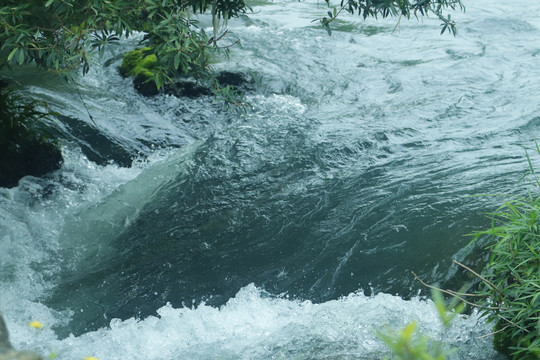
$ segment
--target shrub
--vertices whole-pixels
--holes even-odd
[[[540,203],[540,196],[530,194],[526,197],[507,201],[492,215],[492,229],[476,233],[475,238],[486,235],[491,237],[492,243],[489,247],[491,253],[489,260],[482,274],[484,278],[479,293],[482,297],[480,304],[485,307],[482,311],[489,320],[495,322],[495,330],[494,345],[495,349],[515,360],[535,360],[540,359]],[[536,177],[530,159],[527,154],[531,174],[535,176],[536,185],[540,188],[540,183]],[[537,149],[540,155],[540,149],[537,144]]]

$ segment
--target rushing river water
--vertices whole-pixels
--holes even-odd
[[[397,328],[416,318],[423,332],[461,349],[453,359],[497,359],[487,336],[491,328],[474,314],[460,318],[444,337],[431,302],[418,296],[429,293],[411,276],[411,270],[430,283],[457,288],[469,279],[451,263],[455,258],[479,269],[487,257],[481,246],[468,246],[470,232],[490,226],[485,213],[494,210],[502,198],[470,196],[489,193],[515,193],[525,189],[518,181],[527,168],[523,147],[532,148],[540,130],[540,30],[540,6],[528,1],[477,0],[467,4],[467,12],[453,14],[458,23],[458,36],[441,35],[438,19],[402,20],[394,33],[397,19],[368,20],[346,15],[336,24],[332,37],[310,21],[327,12],[322,3],[277,1],[254,6],[254,12],[230,22],[231,38],[242,40],[219,68],[251,74],[256,88],[245,96],[253,107],[245,115],[223,110],[221,104],[210,97],[192,99],[167,96],[143,98],[117,72],[118,60],[109,66],[95,66],[88,76],[80,78],[80,92],[51,75],[37,75],[28,69],[13,76],[30,92],[64,115],[55,126],[64,133],[62,169],[43,179],[24,178],[16,188],[0,190],[0,310],[5,314],[14,345],[71,360],[89,356],[107,359],[381,359],[386,353],[375,332],[387,325]],[[39,332],[26,326],[33,319],[46,324]]]

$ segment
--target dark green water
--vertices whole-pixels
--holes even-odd
[[[524,18],[518,3],[478,1],[468,7],[467,13],[454,15],[459,22],[458,37],[440,36],[437,20],[403,22],[399,31],[392,34],[394,20],[376,22],[347,17],[331,38],[310,23],[325,8],[309,3],[270,3],[229,24],[233,36],[240,38],[243,46],[233,50],[231,59],[217,66],[252,74],[257,88],[246,96],[253,108],[243,115],[224,111],[212,99],[140,98],[112,67],[96,67],[89,76],[81,79],[83,97],[97,124],[86,119],[86,110],[72,90],[51,78],[28,77],[24,86],[66,114],[82,121],[62,125],[73,138],[64,145],[65,168],[45,180],[25,179],[18,188],[0,193],[0,244],[2,265],[0,307],[17,332],[15,339],[43,351],[59,351],[66,358],[96,354],[101,358],[174,359],[358,359],[383,358],[373,330],[385,324],[400,326],[417,317],[426,331],[436,337],[442,336],[430,304],[415,297],[425,291],[413,278],[411,270],[430,283],[457,288],[469,279],[451,263],[454,258],[479,269],[487,257],[480,246],[467,247],[470,232],[490,226],[485,214],[498,206],[500,198],[471,196],[489,193],[519,193],[528,186],[517,182],[527,169],[523,147],[532,148],[540,130],[538,97],[540,74],[538,65],[540,8],[534,5]],[[82,151],[93,146],[81,140],[76,127],[94,125],[115,144],[140,155],[131,167],[88,161]],[[476,339],[490,329],[473,315],[460,320],[445,341],[462,349],[457,358],[480,359],[495,358],[487,340]],[[25,319],[44,317],[52,326],[34,341],[23,325]],[[22,267],[13,260],[12,254],[25,259]]]

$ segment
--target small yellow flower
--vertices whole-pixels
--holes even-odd
[[[43,324],[41,322],[37,321],[32,321],[27,325],[30,327],[37,329],[39,329],[43,328]]]
[[[85,357],[84,360],[100,360],[95,357]]]

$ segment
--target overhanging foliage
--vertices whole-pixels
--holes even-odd
[[[7,64],[20,65],[27,63],[35,63],[42,68],[54,72],[66,72],[82,65],[84,73],[88,72],[91,62],[90,54],[93,49],[103,53],[107,45],[116,42],[122,37],[129,37],[135,32],[145,32],[145,46],[150,46],[158,59],[158,68],[154,80],[159,87],[172,76],[182,73],[196,74],[206,70],[207,53],[215,42],[197,28],[197,23],[190,19],[190,14],[211,10],[215,24],[221,19],[225,20],[246,11],[247,7],[243,0],[151,0],[115,0],[111,1],[97,0],[90,1],[82,0],[6,0],[0,7],[0,67]]]
[[[37,0],[4,0],[0,6],[0,67],[7,64],[14,65],[33,63],[48,71],[65,73],[82,65],[83,73],[88,72],[91,64],[91,53],[97,49],[102,55],[107,45],[117,42],[121,37],[129,37],[135,32],[144,32],[144,45],[151,48],[157,59],[157,70],[152,78],[158,87],[171,80],[174,76],[184,73],[193,75],[204,74],[207,69],[208,52],[214,50],[216,42],[220,37],[217,31],[220,20],[227,20],[249,10],[244,0]],[[447,30],[455,34],[455,25],[450,16],[443,16],[443,8],[464,8],[461,0],[341,0],[340,8],[329,12],[327,16],[320,20],[330,33],[330,23],[344,10],[364,17],[411,16],[423,16],[433,12],[443,21],[442,33]],[[211,10],[214,28],[213,37],[207,36],[189,16],[194,13],[200,13]]]

